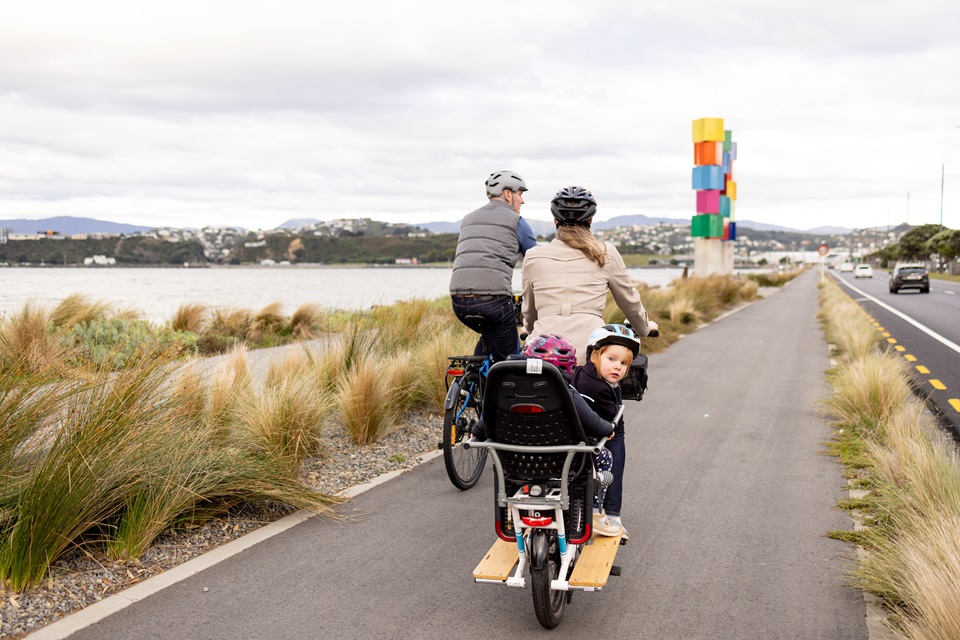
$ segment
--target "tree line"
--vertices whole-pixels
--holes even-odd
[[[945,264],[957,259],[960,255],[960,230],[944,228],[936,224],[925,224],[913,228],[902,235],[898,242],[890,244],[877,251],[872,257],[879,259],[884,266],[901,261],[921,261],[925,262],[935,256],[940,256]]]

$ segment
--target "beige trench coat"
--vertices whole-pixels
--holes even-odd
[[[602,316],[608,289],[612,294],[614,299],[640,337],[648,334],[648,316],[635,285],[626,270],[622,257],[613,245],[605,242],[607,257],[604,267],[600,267],[582,253],[555,238],[551,243],[531,248],[526,253],[522,266],[524,331],[534,336],[549,333],[562,335],[576,347],[578,364],[584,364],[589,335],[604,324]]]

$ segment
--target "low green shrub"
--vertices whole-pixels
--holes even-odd
[[[143,352],[166,353],[176,355],[197,353],[197,336],[191,333],[178,331],[162,326],[158,327],[142,320],[129,320],[117,317],[109,318],[101,314],[92,320],[79,323],[70,330],[66,339],[71,348],[71,360],[76,364],[93,366],[98,368],[121,369]]]

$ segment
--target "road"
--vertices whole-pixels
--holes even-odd
[[[69,636],[74,640],[300,638],[578,638],[589,637],[669,639],[866,639],[864,596],[850,585],[854,549],[825,535],[830,530],[852,528],[849,516],[833,507],[845,494],[841,466],[822,452],[831,430],[818,415],[818,401],[828,394],[823,375],[830,363],[817,319],[816,274],[808,272],[775,294],[701,329],[651,358],[651,386],[643,403],[628,405],[624,521],[632,538],[616,558],[623,571],[600,593],[576,593],[560,627],[549,632],[537,625],[530,590],[473,584],[470,573],[494,540],[490,470],[475,489],[463,493],[451,487],[438,458],[354,498],[341,508],[354,518],[346,524],[313,518]]]
[[[960,320],[960,283],[931,279],[931,289],[929,295],[913,291],[903,291],[898,294],[889,293],[888,274],[877,269],[873,278],[854,279],[851,273],[832,272],[834,276],[842,283],[847,291],[877,323],[878,330],[882,332],[890,347],[907,359],[921,392],[928,397],[955,435],[960,437]]]

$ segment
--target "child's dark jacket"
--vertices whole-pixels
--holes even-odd
[[[590,406],[600,417],[608,422],[612,421],[619,411],[622,405],[622,398],[619,385],[612,385],[601,378],[598,373],[594,364],[589,361],[575,370],[572,380],[573,387],[577,389]],[[624,423],[622,417],[616,425],[615,434],[622,437],[624,432]]]

